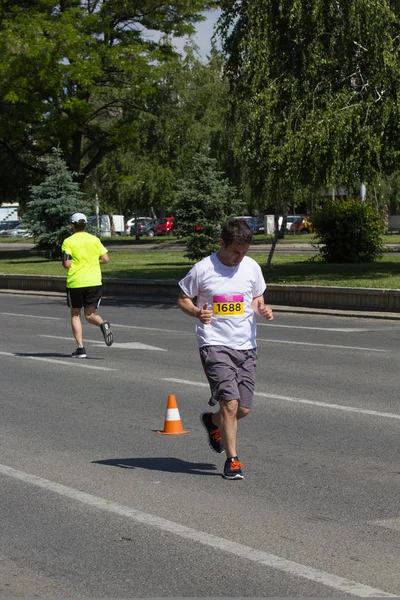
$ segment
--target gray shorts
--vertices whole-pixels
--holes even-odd
[[[202,364],[210,386],[212,397],[210,401],[211,405],[221,400],[238,400],[240,406],[250,409],[252,405],[255,383],[256,365],[258,356],[256,349],[242,350],[231,349],[224,346],[204,346],[199,349]]]

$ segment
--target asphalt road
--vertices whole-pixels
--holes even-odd
[[[69,356],[73,348],[68,311],[62,298],[0,294],[1,343],[0,348],[0,596],[147,597],[328,597],[400,595],[399,343],[400,322],[278,312],[273,323],[259,322],[259,368],[254,410],[239,426],[239,456],[244,465],[244,481],[226,481],[220,476],[224,458],[210,451],[198,414],[207,407],[208,391],[201,369],[194,334],[194,322],[173,306],[107,301],[99,312],[113,323],[116,341],[110,349],[104,345],[99,329],[85,325],[84,334],[88,360],[72,360]],[[175,394],[186,435],[160,436],[155,431],[163,428],[168,394]]]

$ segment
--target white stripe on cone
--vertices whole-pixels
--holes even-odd
[[[178,408],[173,408],[171,409],[167,409],[165,421],[179,421],[180,419],[179,411]]]

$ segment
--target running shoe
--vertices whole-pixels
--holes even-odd
[[[244,478],[242,471],[243,464],[239,462],[238,457],[227,458],[224,467],[223,478],[231,480],[240,479]]]
[[[85,358],[87,357],[85,348],[84,347],[80,348],[78,347],[71,355],[72,358]]]
[[[107,321],[103,321],[103,322],[100,327],[104,338],[104,340],[107,346],[111,346],[112,345],[114,341],[113,334],[110,323]]]
[[[212,423],[212,418],[213,412],[204,411],[200,416],[200,420],[207,432],[208,436],[208,442],[210,446],[214,451],[218,453],[222,453],[225,451],[219,431],[218,427]]]

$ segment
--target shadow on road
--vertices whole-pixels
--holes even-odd
[[[37,358],[35,357],[50,358],[67,358],[71,359],[71,353],[67,354],[61,353],[14,353],[15,356],[20,357],[30,357]],[[100,357],[94,358],[96,357],[88,357],[85,359],[78,359],[81,360],[90,360],[95,361],[100,360],[104,360],[104,359]],[[75,360],[76,362],[76,359],[72,359]]]
[[[92,463],[129,469],[133,469],[137,468],[175,473],[180,473],[202,475],[216,475],[220,476],[220,473],[209,471],[214,471],[217,469],[216,465],[208,463],[196,463],[186,461],[172,457],[154,457],[152,458],[120,458],[92,461]]]

